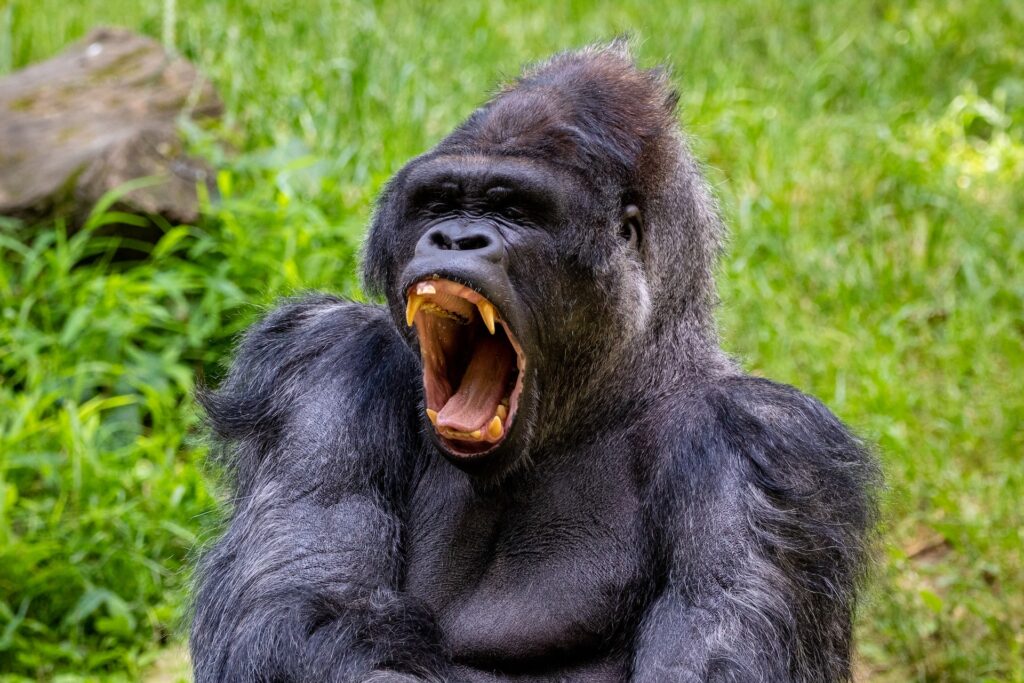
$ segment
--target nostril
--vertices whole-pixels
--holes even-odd
[[[483,249],[491,245],[490,238],[482,234],[475,234],[464,237],[455,240],[455,247],[460,250],[474,250]]]
[[[453,248],[452,239],[441,230],[436,230],[431,232],[428,237],[430,244],[440,249],[449,250]]]

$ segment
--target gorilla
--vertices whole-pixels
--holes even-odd
[[[640,70],[624,45],[617,43],[554,56],[500,91],[432,150],[410,161],[382,190],[364,249],[364,289],[386,305],[363,304],[319,294],[286,302],[246,333],[223,385],[200,396],[218,444],[214,452],[232,487],[231,523],[200,563],[190,644],[197,682],[444,681],[849,681],[854,604],[870,554],[878,471],[871,451],[819,402],[788,386],[747,375],[718,347],[714,271],[724,231],[712,195],[676,121],[676,96],[663,69]]]

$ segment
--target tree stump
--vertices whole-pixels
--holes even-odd
[[[0,214],[35,220],[59,214],[79,221],[105,193],[136,178],[153,177],[155,182],[129,192],[118,205],[131,212],[161,215],[172,221],[193,222],[198,218],[197,182],[212,187],[212,171],[204,161],[186,155],[176,127],[179,115],[197,119],[220,116],[224,107],[213,88],[186,59],[168,54],[157,41],[122,29],[100,28],[52,59],[30,66],[0,80]]]

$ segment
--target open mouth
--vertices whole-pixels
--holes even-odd
[[[407,324],[416,326],[424,370],[424,384],[427,415],[447,449],[457,455],[475,455],[491,449],[504,440],[515,416],[526,363],[521,347],[494,305],[483,296],[467,287],[445,279],[426,279],[413,284],[407,292]]]

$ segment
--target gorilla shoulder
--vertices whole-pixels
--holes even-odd
[[[788,568],[787,572],[826,595],[837,587],[852,587],[865,564],[869,541],[864,532],[873,526],[875,510],[874,495],[881,477],[870,450],[821,402],[793,387],[762,378],[734,374],[708,386],[683,419],[680,440],[672,450],[669,479],[688,488],[690,494],[707,499],[707,491],[714,491],[712,505],[729,511],[721,519],[732,531],[748,538]],[[851,572],[842,578],[832,574]]]
[[[741,468],[752,476],[758,485],[779,495],[818,497],[836,492],[860,495],[864,493],[864,486],[875,482],[877,477],[875,461],[866,445],[845,426],[821,401],[791,386],[766,379],[738,374],[724,377],[709,383],[692,398],[676,408],[680,442],[669,450],[686,460],[696,445],[710,461]],[[677,460],[672,467],[681,466]]]
[[[709,394],[708,399],[724,435],[743,433],[743,439],[731,439],[731,444],[756,462],[761,459],[750,449],[772,451],[781,458],[777,465],[798,468],[829,469],[836,466],[842,469],[858,463],[868,466],[872,461],[862,442],[819,400],[791,386],[762,378],[741,375],[726,378]]]

